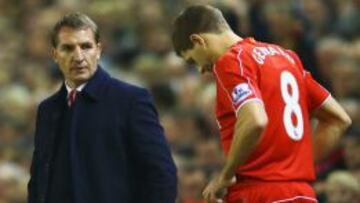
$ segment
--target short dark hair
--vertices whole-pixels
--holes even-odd
[[[219,9],[213,7],[208,5],[194,5],[187,8],[176,18],[172,35],[172,40],[174,48],[177,54],[180,55],[182,51],[184,51],[192,48],[193,44],[190,40],[189,35],[197,33],[220,33],[230,28],[224,17]]]
[[[91,18],[84,14],[79,12],[75,12],[77,13],[71,13],[64,16],[57,22],[53,28],[51,33],[50,34],[50,38],[52,47],[56,47],[58,43],[58,34],[62,27],[68,27],[76,29],[84,29],[89,28],[93,31],[94,35],[95,41],[97,44],[100,40],[100,35],[98,27],[94,21]]]

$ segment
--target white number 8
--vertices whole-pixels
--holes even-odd
[[[281,92],[283,99],[285,103],[285,107],[283,115],[283,120],[286,131],[290,138],[296,141],[300,140],[303,136],[304,130],[304,126],[302,113],[301,108],[299,104],[299,90],[298,85],[295,78],[290,72],[286,71],[285,71],[281,73]],[[296,127],[292,120],[292,113],[296,118],[297,122],[296,123]],[[291,93],[288,88],[289,86],[291,89]]]

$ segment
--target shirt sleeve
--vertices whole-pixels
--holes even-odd
[[[300,59],[296,53],[292,51],[289,51],[290,55],[294,58],[296,62],[298,67],[299,67],[303,74],[304,81],[306,89],[307,101],[309,110],[312,111],[320,107],[321,107],[322,104],[326,102],[326,100],[330,97],[330,93],[320,84],[312,77],[311,73],[305,70]]]
[[[251,58],[246,56],[244,52],[241,49],[235,58],[233,55],[227,55],[221,58],[216,64],[214,70],[215,75],[218,82],[220,86],[225,92],[231,103],[236,114],[242,106],[246,103],[252,101],[257,101],[262,102],[262,98],[260,92],[257,81],[256,69],[256,65],[251,59]]]
[[[310,73],[306,71],[305,74],[305,81],[307,93],[307,97],[308,105],[310,111],[314,110],[322,106],[323,103],[330,97],[330,93],[321,85],[315,80],[313,78]]]

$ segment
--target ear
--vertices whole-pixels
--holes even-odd
[[[55,63],[58,63],[57,58],[57,53],[55,48],[51,48],[51,54],[53,59]]]
[[[190,36],[190,40],[194,45],[198,44],[202,46],[204,46],[206,44],[205,41],[205,40],[201,35],[197,34],[191,34]]]
[[[97,56],[97,60],[100,60],[102,49],[102,44],[101,43],[97,43],[97,47],[98,51],[96,58]]]

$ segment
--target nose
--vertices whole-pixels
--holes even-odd
[[[82,50],[80,47],[76,47],[74,50],[73,57],[74,62],[78,62],[76,63],[82,62],[84,58]]]

